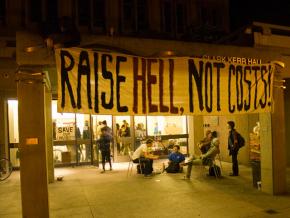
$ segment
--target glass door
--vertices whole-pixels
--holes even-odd
[[[57,112],[57,101],[53,100],[52,103],[52,110],[53,132],[53,138],[54,142],[53,151],[54,164],[57,166],[58,165],[64,165],[73,163],[77,163],[77,159],[76,138],[76,126],[75,119],[76,121],[75,114],[73,113],[62,113],[62,114]]]
[[[97,141],[100,137],[101,131],[102,128],[106,126],[110,128],[112,130],[112,115],[92,115],[92,120],[91,124],[93,133],[92,139],[93,146],[92,144],[93,154],[93,163],[98,166],[100,161],[101,155]],[[113,155],[114,149],[113,151],[113,147],[111,144],[111,151]],[[114,131],[110,131],[112,132]]]

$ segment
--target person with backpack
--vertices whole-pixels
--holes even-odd
[[[238,156],[238,152],[240,148],[244,146],[245,142],[244,138],[236,131],[235,127],[235,123],[233,121],[229,121],[227,122],[229,131],[228,140],[228,145],[229,155],[232,156],[232,173],[228,174],[231,176],[239,176]]]

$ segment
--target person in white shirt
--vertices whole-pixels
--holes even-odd
[[[134,163],[139,163],[140,160],[141,165],[144,165],[144,171],[143,169],[144,175],[145,176],[149,176],[152,174],[153,168],[153,160],[159,158],[159,156],[154,155],[150,153],[149,148],[152,147],[153,143],[153,140],[151,139],[147,139],[145,144],[140,145],[135,151],[132,156],[132,159]]]

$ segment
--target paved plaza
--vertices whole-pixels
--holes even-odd
[[[190,218],[199,217],[208,218],[259,217],[290,217],[290,195],[278,196],[273,196],[264,193],[252,187],[251,172],[251,168],[247,166],[240,166],[240,177],[232,177],[228,176],[231,166],[229,163],[223,163],[223,177],[218,179],[206,176],[206,171],[199,168],[193,168],[193,172],[192,179],[188,181],[182,180],[183,174],[158,174],[150,178],[144,178],[142,175],[136,174],[136,168],[127,178],[127,171],[128,163],[113,164],[115,170],[100,174],[101,170],[91,166],[59,168],[55,169],[55,176],[63,176],[63,181],[57,181],[53,184],[49,184],[49,197],[50,217],[91,218],[89,217],[102,218],[114,218],[147,217],[154,218],[171,217]],[[14,171],[9,179],[0,183],[0,218],[15,218],[22,217],[21,210],[21,199],[19,171]],[[161,162],[155,163],[156,170],[161,166]],[[290,186],[289,175],[288,177],[288,186]]]

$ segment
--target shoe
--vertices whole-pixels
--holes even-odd
[[[100,172],[103,173],[101,174],[105,173],[105,170],[104,170]]]
[[[190,180],[190,177],[186,176],[185,176],[181,179],[184,180]]]
[[[150,178],[154,175],[150,174],[144,174],[144,177],[149,178]]]
[[[230,173],[229,176],[238,176],[238,174],[236,174]]]
[[[110,168],[110,171],[112,171],[112,168]]]

